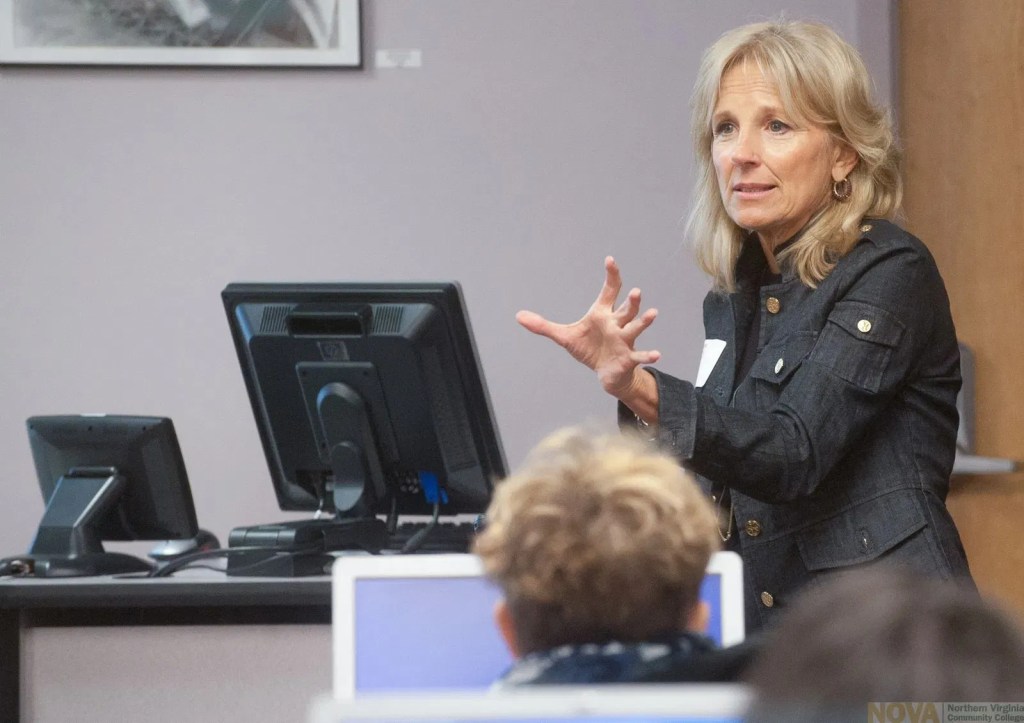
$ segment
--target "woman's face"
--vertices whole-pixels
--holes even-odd
[[[755,63],[740,62],[724,74],[712,119],[712,154],[722,200],[728,215],[739,226],[757,232],[764,246],[773,249],[799,231],[829,199],[833,181],[845,178],[857,159],[852,149],[833,142],[823,128],[798,122],[786,113],[774,86],[763,75]]]

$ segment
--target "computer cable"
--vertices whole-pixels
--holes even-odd
[[[414,533],[400,550],[400,554],[410,554],[416,552],[424,543],[438,522],[440,509],[440,502],[435,499],[433,506],[432,517],[423,528]]]
[[[388,535],[393,535],[397,528],[399,516],[397,505],[397,497],[392,496],[390,502],[390,507],[389,512],[386,518],[386,528]]]
[[[34,562],[31,558],[27,558],[22,556],[11,557],[0,559],[0,577],[20,577],[31,576],[34,571]]]
[[[268,553],[276,553],[281,556],[307,554],[323,552],[322,548],[316,547],[295,548],[289,547],[242,546],[200,551],[181,556],[157,568],[149,573],[148,577],[167,577],[199,560],[221,557],[226,557],[236,554],[259,552]]]
[[[304,554],[323,555],[323,551],[314,549],[308,550],[276,550],[265,548],[259,548],[264,552],[270,552],[269,557],[263,557],[256,561],[247,565],[232,567],[228,573],[230,576],[247,576],[251,570],[256,570],[265,569],[268,563],[290,557],[297,556]],[[324,568],[323,572],[327,575],[328,569]]]

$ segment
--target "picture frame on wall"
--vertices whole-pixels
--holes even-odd
[[[0,64],[31,65],[174,66],[297,67],[303,66],[357,68],[362,66],[360,14],[360,0],[0,0]]]

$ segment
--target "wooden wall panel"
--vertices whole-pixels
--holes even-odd
[[[907,228],[922,238],[933,251],[948,287],[959,337],[974,350],[976,366],[976,454],[1024,459],[1024,3],[1019,0],[903,0],[900,5],[900,63],[901,133],[906,156],[905,175]],[[949,504],[959,526],[979,587],[1024,614],[1024,473],[955,478]]]

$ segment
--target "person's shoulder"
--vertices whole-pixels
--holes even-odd
[[[670,664],[652,672],[643,682],[659,682],[690,683],[699,682],[732,683],[742,682],[747,669],[764,646],[763,633],[755,633],[744,641],[727,647],[705,646],[686,655],[676,657]]]
[[[906,250],[927,253],[927,249],[921,240],[894,222],[884,219],[865,218],[862,222],[860,228],[860,242],[857,247],[865,246],[882,251]]]
[[[859,228],[860,236],[858,242],[843,258],[839,259],[838,266],[866,270],[877,266],[889,267],[893,264],[900,266],[910,264],[921,268],[934,269],[936,265],[934,257],[926,245],[917,237],[892,221],[881,219],[865,218]]]
[[[916,295],[923,299],[944,291],[944,284],[936,260],[925,244],[917,237],[891,221],[876,219],[864,219],[861,224],[859,241],[850,252],[838,260],[832,275],[832,284],[843,293],[849,293],[856,289],[881,303],[887,298],[894,309],[901,307],[908,295]]]

